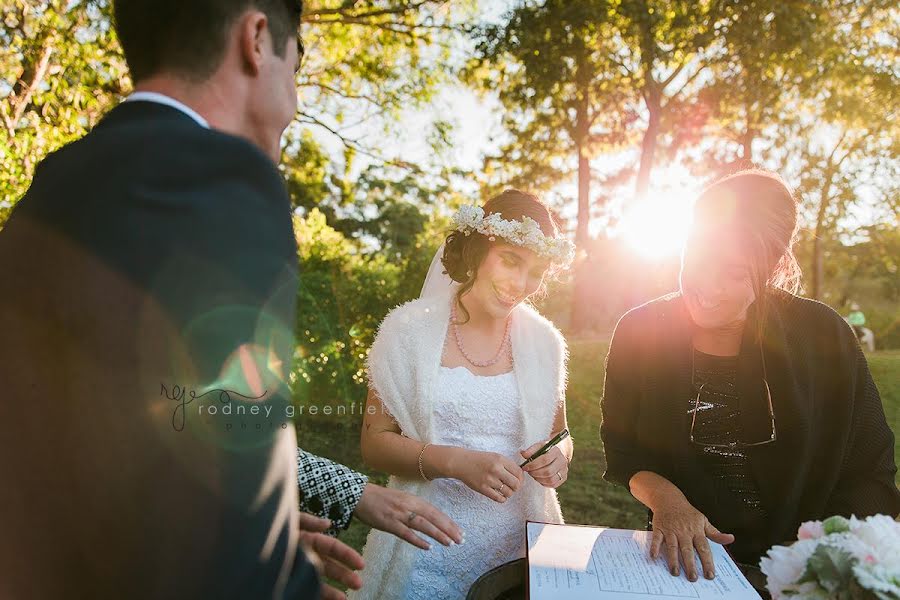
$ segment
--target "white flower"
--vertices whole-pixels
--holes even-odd
[[[802,576],[806,568],[807,561],[814,551],[818,544],[816,540],[801,540],[790,546],[775,546],[768,551],[767,556],[762,558],[760,562],[760,568],[767,577],[767,587],[775,600],[790,598],[814,598],[818,586],[811,584],[796,585],[796,581]]]
[[[453,221],[457,229],[471,229],[476,227],[478,223],[484,218],[484,212],[482,208],[477,206],[463,205],[454,216]]]
[[[900,579],[900,523],[885,515],[875,515],[862,520],[851,517],[850,524],[852,533],[871,548],[876,562]]]
[[[803,524],[798,531],[799,541],[788,547],[774,546],[760,562],[761,569],[767,576],[767,585],[774,598],[793,598],[799,600],[828,597],[816,583],[796,584],[805,571],[811,555],[820,545],[839,549],[849,557],[854,579],[859,585],[883,598],[900,598],[900,524],[890,517],[881,514],[861,520],[854,517],[848,519],[833,517],[824,522],[812,521]]]
[[[825,533],[822,521],[807,521],[801,525],[798,531],[798,540],[811,539],[816,539],[824,536]]]
[[[467,236],[475,230],[493,241],[498,236],[512,244],[530,249],[539,255],[563,266],[568,266],[574,258],[574,244],[562,237],[551,238],[544,235],[537,222],[526,216],[520,221],[504,220],[498,212],[485,216],[483,208],[464,204],[452,218],[455,229]]]
[[[854,535],[852,532],[839,533],[831,534],[817,540],[819,544],[837,548],[846,552],[854,562],[870,560],[874,559],[874,548],[869,545],[863,540]]]
[[[896,572],[892,573],[882,566],[860,563],[853,566],[853,572],[858,583],[864,588],[874,592],[881,592],[889,597],[900,598],[900,575]]]

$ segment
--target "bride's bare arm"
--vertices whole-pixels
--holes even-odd
[[[418,460],[424,444],[403,435],[397,422],[385,411],[382,403],[375,391],[370,389],[367,397],[366,408],[361,435],[361,450],[363,461],[371,468],[403,478],[421,479]],[[429,445],[422,456],[422,465],[424,473],[429,479],[442,478],[456,478],[455,464],[462,450],[461,448],[449,446]]]
[[[458,479],[475,491],[501,503],[520,488],[524,480],[524,473],[515,462],[497,453],[478,451],[455,446],[439,445],[428,445],[403,435],[398,424],[383,408],[382,402],[371,388],[368,395],[361,437],[361,451],[364,462],[371,468],[403,478],[422,480],[422,473],[429,479],[446,478]],[[422,458],[422,472],[418,469],[420,454]]]

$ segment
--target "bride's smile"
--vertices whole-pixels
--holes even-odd
[[[506,319],[515,307],[539,290],[550,263],[529,249],[520,247],[504,242],[497,241],[492,243],[483,262],[475,275],[475,281],[470,292],[465,299],[474,299],[480,309],[495,319]]]
[[[509,308],[511,308],[522,299],[516,294],[508,294],[501,291],[496,283],[492,283],[493,288],[496,295],[501,304]]]

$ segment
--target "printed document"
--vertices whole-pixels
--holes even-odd
[[[671,600],[681,598],[747,600],[761,600],[759,596],[721,545],[709,540],[715,564],[716,579],[705,580],[697,557],[698,582],[689,582],[682,569],[678,577],[670,575],[663,555],[654,561],[648,556],[652,532],[595,527],[528,522],[526,526],[529,594],[531,600],[607,600],[627,598],[634,600]]]

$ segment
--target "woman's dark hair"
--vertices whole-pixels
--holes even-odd
[[[700,195],[695,203],[693,229],[732,232],[748,253],[753,288],[762,316],[759,322],[763,325],[768,290],[776,288],[795,294],[800,290],[801,270],[793,251],[797,230],[797,205],[791,189],[777,173],[759,169],[747,169],[727,176],[709,185]]]
[[[474,231],[468,234],[454,230],[446,238],[444,251],[441,261],[448,275],[455,281],[462,284],[456,294],[456,299],[464,315],[464,322],[469,321],[469,315],[461,299],[473,286],[479,269],[491,246],[491,240],[482,234]],[[505,220],[520,221],[525,217],[533,219],[538,225],[545,236],[555,237],[559,231],[554,217],[549,209],[537,196],[515,189],[508,189],[486,202],[483,207],[485,217],[496,212]]]
[[[133,81],[137,82],[163,71],[170,71],[199,82],[209,77],[219,67],[224,54],[228,31],[235,21],[246,9],[254,7],[266,14],[276,56],[283,57],[285,44],[293,36],[298,36],[303,0],[114,0],[114,23]]]

